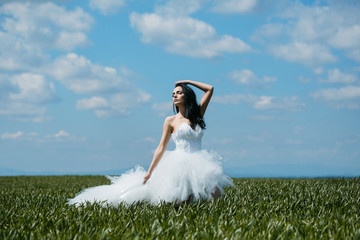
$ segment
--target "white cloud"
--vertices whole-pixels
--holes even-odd
[[[322,74],[324,70],[322,67],[317,67],[313,69],[313,72],[318,75]]]
[[[323,89],[309,94],[309,95],[315,99],[316,99],[324,102],[332,107],[339,108],[345,108],[356,109],[360,108],[360,87],[356,86],[346,86],[348,87]]]
[[[89,99],[81,99],[77,101],[77,109],[89,109],[94,110],[95,115],[99,117],[117,117],[129,114],[129,109],[139,107],[144,103],[148,102],[151,96],[147,93],[137,88],[127,80],[120,76],[120,72],[129,75],[135,75],[130,70],[123,67],[119,71],[113,68],[103,66],[94,64],[89,60],[82,56],[71,53],[58,58],[46,68],[47,75],[52,76],[66,87],[72,90],[76,93],[103,95],[105,96],[94,96]],[[36,105],[36,104],[50,102],[57,99],[53,83],[48,83],[42,74],[24,73],[10,77],[5,75],[0,75],[0,92],[6,93],[0,95],[3,101],[0,104],[0,115],[4,115],[10,118],[19,120],[39,122],[51,119],[47,115],[45,107]]]
[[[244,70],[235,70],[229,73],[228,77],[232,80],[239,84],[246,85],[260,86],[264,84],[265,83],[274,82],[278,80],[274,77],[272,77],[264,76],[263,79],[260,78],[255,75],[252,71],[247,69],[242,69]]]
[[[6,15],[1,25],[5,32],[11,36],[15,36],[20,43],[22,38],[24,40],[24,44],[28,44],[32,47],[48,48],[52,48],[64,50],[71,50],[78,46],[84,46],[88,44],[86,33],[90,28],[93,22],[93,18],[89,14],[85,13],[82,9],[78,8],[72,11],[67,11],[65,8],[50,2],[46,3],[6,3],[0,9],[0,14]]]
[[[127,89],[129,87],[129,83],[121,77],[116,69],[95,64],[94,64],[89,60],[72,52],[68,54],[57,58],[49,68],[48,73],[67,87],[77,93],[83,93],[88,94],[108,92],[114,92]]]
[[[43,75],[28,73],[25,73],[11,76],[5,75],[0,75],[0,116],[4,116],[10,119],[23,121],[42,122],[52,119],[48,115],[45,107],[40,104],[52,102],[58,99],[53,84],[46,81]]]
[[[169,0],[163,4],[155,6],[155,13],[163,15],[173,16],[186,16],[191,14],[201,9],[205,4],[210,2],[212,6],[211,11],[224,14],[241,13],[245,13],[253,11],[260,3],[258,0],[214,0],[210,1],[206,0]]]
[[[125,116],[129,114],[129,108],[136,108],[149,101],[151,97],[151,95],[141,90],[133,89],[132,91],[112,94],[108,95],[108,100],[102,97],[93,97],[89,99],[82,99],[78,100],[76,105],[78,109],[89,109],[94,110],[95,115],[100,118],[109,118]]]
[[[89,5],[92,9],[98,9],[102,14],[107,15],[113,14],[117,12],[119,9],[125,5],[125,0],[90,0]]]
[[[119,71],[113,68],[94,64],[89,60],[82,56],[72,53],[70,53],[65,56],[57,58],[49,69],[49,74],[62,83],[68,88],[72,90],[76,93],[89,94],[102,94],[102,97],[96,96],[89,99],[82,99],[78,100],[76,105],[78,109],[90,109],[94,110],[95,115],[102,118],[116,117],[129,114],[128,109],[139,107],[144,103],[148,102],[151,96],[147,93],[135,87],[127,80],[125,80],[119,73],[125,73],[125,75],[135,75],[130,70],[123,67]]]
[[[71,50],[81,46],[86,46],[90,43],[86,35],[90,29],[94,19],[80,8],[69,11],[62,7],[50,2],[46,3],[35,3],[28,2],[24,3],[16,2],[11,2],[0,5],[0,14],[2,18],[0,25],[0,70],[11,71],[42,71],[42,67],[52,60],[47,51],[52,49],[63,50]]]
[[[69,137],[71,135],[63,130],[60,130],[59,132],[53,135],[55,138],[65,137]]]
[[[93,97],[89,99],[81,99],[77,101],[76,107],[79,109],[91,109],[104,108],[108,107],[108,104],[107,100],[101,97]]]
[[[285,27],[284,24],[278,23],[268,23],[263,25],[256,30],[255,30],[254,34],[250,37],[255,41],[259,41],[257,42],[265,43],[264,39],[262,38],[276,38],[282,35]]]
[[[15,133],[3,133],[0,137],[0,138],[5,139],[9,139],[26,140],[31,140],[38,139],[38,136],[39,134],[35,132],[28,132],[28,133],[21,131],[19,131]]]
[[[169,111],[169,109],[172,109],[173,103],[170,101],[168,102],[154,103],[152,106],[153,109],[157,111]]]
[[[165,102],[155,103],[152,105],[152,109],[158,112],[160,116],[164,117],[165,116],[171,113],[172,113],[173,109],[173,104],[170,100],[169,102]]]
[[[307,6],[301,3],[295,4],[286,9],[282,9],[280,17],[288,21],[286,25],[289,36],[290,35],[295,39],[302,41],[311,42],[325,43],[337,48],[350,47],[359,46],[359,41],[355,41],[359,38],[359,23],[360,17],[358,13],[359,11],[359,6],[351,3],[342,2],[340,5],[334,1],[322,6],[314,4],[314,6]],[[345,39],[348,37],[353,39]]]
[[[268,132],[259,132],[254,135],[249,135],[245,137],[248,141],[253,142],[258,142],[256,143],[265,142],[269,142],[275,137]]]
[[[44,76],[39,74],[27,73],[22,74],[11,77],[11,81],[13,85],[17,87],[18,91],[16,92],[10,93],[10,100],[17,101],[23,101],[33,103],[41,103],[53,101],[57,99],[54,86],[52,82],[47,82]]]
[[[257,0],[215,0],[215,5],[212,10],[215,12],[223,13],[227,14],[236,13],[243,13],[250,12],[256,8],[257,4]]]
[[[203,2],[207,1],[205,0],[171,0],[164,3],[166,4],[155,6],[155,11],[157,14],[173,16],[186,16],[199,10],[202,6]]]
[[[125,116],[129,114],[129,109],[136,108],[149,101],[151,95],[137,88],[122,76],[119,74],[123,74],[129,77],[135,75],[131,70],[123,67],[119,71],[113,68],[94,64],[89,60],[74,53],[70,53],[56,59],[49,69],[47,74],[51,75],[65,86],[76,93],[85,94],[90,94],[103,95],[101,96],[94,96],[88,99],[84,98],[77,101],[76,107],[79,109],[88,109],[93,110],[95,115],[100,118],[109,118]]]
[[[70,53],[55,60],[48,72],[67,87],[77,93],[88,94],[100,94],[104,95],[103,97],[95,96],[89,99],[82,99],[78,100],[76,105],[78,109],[90,109],[94,110],[95,115],[101,118],[106,118],[123,116],[129,114],[128,109],[139,107],[144,103],[148,102],[151,96],[147,93],[133,86],[129,81],[125,79],[119,74],[125,72],[126,75],[133,74],[129,69],[122,67],[120,72],[116,69],[95,64],[84,57],[73,53]]]
[[[22,131],[19,131],[15,133],[3,133],[1,136],[2,139],[16,139],[20,137],[24,134]]]
[[[94,20],[90,15],[86,13],[80,8],[76,8],[72,10],[68,10],[51,2],[15,2],[4,3],[0,7],[0,15],[2,16],[0,26],[0,70],[8,74],[0,76],[0,91],[1,95],[0,110],[0,115],[10,119],[24,121],[40,122],[47,121],[51,119],[47,112],[47,108],[42,104],[52,102],[58,99],[55,90],[54,84],[46,79],[48,63],[52,62],[49,51],[54,50],[66,51],[74,49],[80,46],[86,46],[90,43],[86,35],[90,29]]]
[[[268,108],[283,109],[288,109],[293,111],[297,111],[302,110],[305,108],[306,104],[302,102],[300,102],[296,96],[290,96],[292,97],[275,98],[271,105],[267,107],[270,107]]]
[[[324,80],[320,80],[320,82],[327,83],[353,83],[357,81],[357,77],[354,75],[343,73],[339,70],[339,69],[336,68],[328,70],[328,79]]]
[[[260,96],[256,102],[254,102],[254,107],[257,109],[274,109],[285,110],[296,111],[303,110],[305,106],[305,103],[300,102],[296,96],[286,97],[278,97],[264,96]]]
[[[245,102],[250,104],[256,109],[272,109],[279,110],[300,111],[305,108],[305,103],[300,102],[296,96],[286,97],[262,96],[259,97],[251,94],[229,94],[231,95],[214,96],[213,101],[217,103],[226,104],[237,104],[241,102]]]
[[[120,71],[120,75],[122,76],[126,79],[130,81],[131,80],[135,80],[143,77],[139,74],[135,72],[131,69],[127,68],[127,67],[122,65],[122,67],[121,65],[119,69]]]
[[[322,98],[326,100],[336,100],[353,99],[360,98],[360,87],[356,86],[346,86],[348,87],[344,87],[337,89],[338,88],[333,88],[320,90],[311,94],[312,97],[317,98]]]
[[[86,137],[78,137],[63,130],[59,130],[57,133],[48,135],[39,135],[38,133],[34,132],[27,132],[19,131],[15,133],[9,133],[7,132],[0,135],[1,140],[2,139],[14,139],[31,141],[35,141],[40,143],[47,142],[69,141],[82,141],[86,140]]]
[[[47,81],[45,76],[49,76],[60,82],[67,88],[78,94],[91,94],[90,99],[82,99],[77,102],[77,109],[92,109],[97,116],[105,117],[125,115],[129,113],[130,108],[138,107],[149,100],[150,95],[138,89],[127,78],[134,78],[135,74],[123,66],[118,70],[113,68],[99,65],[94,63],[82,56],[72,53],[61,56],[52,61],[49,51],[54,50],[70,50],[89,44],[86,34],[90,29],[94,21],[92,17],[80,8],[69,10],[50,2],[44,3],[24,2],[12,2],[0,5],[0,13],[3,17],[1,22],[0,37],[0,70],[16,72],[16,75],[0,75],[0,116],[23,121],[40,122],[50,120],[45,105],[39,105],[57,100],[54,84]],[[120,1],[110,3],[109,1],[96,6],[100,8],[108,4],[115,8],[113,4],[120,6]],[[93,7],[97,4],[94,0]]]
[[[259,83],[261,80],[251,71],[247,69],[243,69],[245,70],[235,70],[230,73],[229,74],[229,78],[233,80],[239,84],[242,84],[247,85],[253,83]]]
[[[148,102],[150,100],[151,96],[151,95],[141,90],[133,90],[135,91],[119,93],[115,94],[110,97],[110,103],[112,103],[115,108],[120,109],[135,108],[140,106],[144,103]]]
[[[0,115],[9,119],[27,122],[34,122],[38,123],[52,120],[52,116],[49,115],[45,106],[29,103],[21,101],[6,101],[0,102]]]
[[[222,104],[237,104],[243,102],[247,102],[249,103],[257,101],[258,97],[254,95],[250,94],[228,94],[226,95],[221,95],[223,96],[217,95],[216,94],[213,98],[213,102],[219,103]]]
[[[2,115],[10,119],[15,120],[29,122],[37,122],[37,123],[51,120],[53,118],[52,117],[48,115],[47,110],[45,107],[39,106],[32,104],[21,102],[1,102],[0,105],[0,116]]]
[[[329,43],[333,46],[337,48],[349,48],[360,47],[360,25],[353,25],[351,26],[341,27],[336,33],[329,41]]]
[[[140,14],[136,13],[132,13],[130,17],[131,26],[139,31],[142,35],[142,40],[144,43],[158,45],[164,48],[167,52],[198,58],[212,58],[221,56],[223,52],[238,53],[248,52],[251,51],[251,47],[238,38],[227,35],[217,36],[215,29],[210,25],[202,21],[194,19],[190,17],[177,17],[163,16],[153,13]]]
[[[94,110],[94,114],[99,118],[116,118],[125,116],[129,115],[129,112],[127,110],[123,109],[113,109],[110,108],[106,109],[98,109]]]
[[[269,96],[261,96],[254,104],[255,108],[262,109],[270,108],[272,104],[272,102],[274,98],[275,97]]]
[[[348,51],[348,57],[352,59],[353,59],[359,63],[360,63],[360,48],[356,49],[352,49],[351,51]]]
[[[338,1],[330,1],[323,4],[315,2],[312,7],[299,2],[288,4],[288,2],[282,2],[278,7],[279,11],[274,17],[270,18],[270,22],[265,24],[254,33],[253,38],[266,45],[271,54],[289,61],[304,64],[313,67],[314,64],[333,63],[336,59],[330,50],[335,49],[344,50],[350,58],[357,58],[351,54],[358,49],[360,45],[360,24],[359,5],[348,1],[336,2]]]
[[[277,78],[275,77],[264,76],[263,79],[264,82],[267,83],[272,82],[276,82],[277,80]]]
[[[7,133],[7,132],[0,135],[1,140],[2,139],[14,139],[31,141],[35,141],[40,143],[47,142],[69,141],[82,141],[86,140],[86,137],[78,137],[67,132],[63,130],[59,130],[57,133],[48,135],[39,135],[38,133],[34,132],[25,132],[19,131],[15,133]]]
[[[0,70],[9,71],[28,71],[32,69],[35,69],[49,61],[49,56],[43,53],[40,47],[31,45],[22,38],[6,33],[0,31]]]
[[[286,60],[291,62],[295,62],[310,66],[318,64],[328,63],[332,63],[336,61],[336,57],[331,53],[329,48],[323,45],[315,43],[313,44],[295,41],[295,42],[287,44],[281,45],[273,46],[269,48],[270,52],[275,56]]]
[[[48,135],[44,137],[40,137],[37,139],[39,143],[40,142],[52,142],[75,141],[85,141],[86,139],[86,137],[78,137],[63,130],[59,130],[57,133]]]
[[[156,139],[155,139],[151,137],[145,137],[143,140],[143,141],[151,143],[156,143],[157,142]]]

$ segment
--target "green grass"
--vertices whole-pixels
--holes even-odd
[[[123,206],[103,208],[95,204],[91,204],[78,208],[66,204],[67,198],[72,198],[77,192],[86,187],[109,183],[105,177],[99,176],[40,176],[38,177],[0,177],[0,239],[162,239],[346,239],[360,239],[360,178],[336,179],[235,179],[236,188],[226,188],[226,195],[221,199],[213,203],[205,202],[198,202],[194,204],[183,204],[178,207],[168,204],[153,206],[146,203],[138,203],[128,207]]]

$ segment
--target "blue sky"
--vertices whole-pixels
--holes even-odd
[[[205,82],[215,86],[215,92],[205,117],[207,128],[203,141],[203,148],[216,150],[224,157],[223,166],[231,176],[360,176],[360,5],[358,1],[184,0],[157,1],[133,0],[84,1],[0,1],[0,174],[34,174],[119,173],[136,165],[148,167],[161,136],[162,126],[165,117],[172,114],[171,95],[175,80],[188,79]],[[174,149],[174,143],[169,143],[168,150]],[[196,90],[199,99],[202,93]]]

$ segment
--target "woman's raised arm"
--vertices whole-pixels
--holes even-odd
[[[200,111],[202,118],[204,115],[206,110],[212,96],[213,95],[214,87],[211,85],[203,83],[190,80],[180,80],[182,81],[175,82],[175,86],[178,83],[183,83],[192,85],[200,89],[205,92],[205,93],[201,100],[199,105],[200,107]]]

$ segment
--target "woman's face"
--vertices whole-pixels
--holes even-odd
[[[176,86],[174,90],[172,95],[173,99],[173,102],[175,106],[183,105],[185,102],[185,98],[182,87],[180,86]]]

